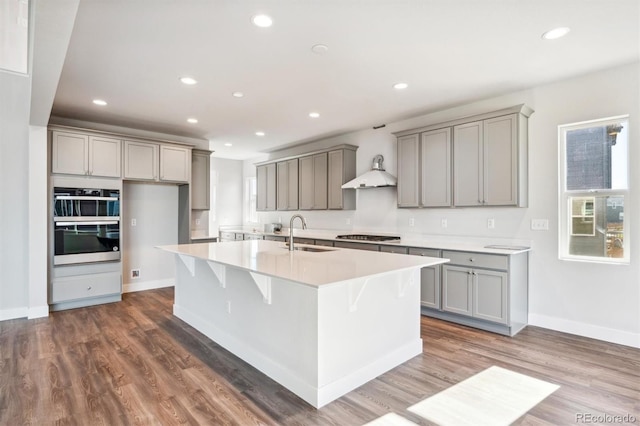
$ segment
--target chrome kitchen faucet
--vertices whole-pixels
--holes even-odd
[[[302,223],[302,229],[306,229],[307,227],[306,222],[303,216],[299,214],[296,214],[291,217],[289,231],[289,251],[293,251],[294,249],[293,228],[294,221],[296,218],[300,218]]]

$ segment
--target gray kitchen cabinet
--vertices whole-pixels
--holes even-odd
[[[379,249],[382,252],[392,253],[399,254],[408,254],[408,247],[400,246],[381,245]]]
[[[210,210],[210,158],[211,152],[202,150],[193,150],[192,154],[191,175],[191,210]]]
[[[442,293],[442,310],[462,315],[472,316],[472,288],[471,269],[457,266],[443,265]]]
[[[177,146],[161,144],[160,147],[160,181],[183,182],[189,182],[191,173],[190,169],[191,163],[191,149]]]
[[[239,233],[227,231],[219,231],[219,236],[218,241],[223,242],[242,240],[244,239],[244,235],[243,233]]]
[[[499,206],[527,207],[527,173],[528,117],[534,112],[524,104],[501,110],[396,133],[398,157],[398,207]]]
[[[328,209],[338,209],[353,210],[356,206],[356,194],[354,189],[342,189],[342,185],[356,177],[356,155],[355,150],[347,149],[328,151]]]
[[[53,130],[51,134],[52,149],[51,153],[52,163],[52,173],[94,176],[99,177],[121,177],[121,140],[102,136],[63,131]]]
[[[397,186],[398,196],[397,194],[398,207],[419,207],[420,202],[419,198],[420,194],[419,187],[419,157],[420,145],[418,133],[397,138],[397,145],[397,178],[398,182]]]
[[[285,242],[287,237],[283,236],[269,235],[265,235],[264,239],[270,241]]]
[[[259,234],[250,234],[246,233],[243,235],[243,239],[246,240],[263,240],[264,238],[264,236]]]
[[[472,315],[476,318],[482,319],[503,324],[507,324],[507,299],[508,295],[507,288],[507,284],[508,280],[506,272],[476,269],[472,271],[473,279],[473,304]]]
[[[315,245],[322,246],[332,247],[334,246],[334,242],[330,240],[326,240],[316,239],[314,242]]]
[[[318,210],[327,209],[327,167],[328,161],[326,152],[299,158],[299,208],[302,210]]]
[[[380,250],[380,246],[376,244],[362,243],[357,242],[339,241],[334,241],[334,247],[342,248],[355,249],[363,250],[378,251]]]
[[[128,140],[124,140],[124,171],[123,175],[124,179],[188,183],[190,179],[191,148],[156,143]]]
[[[276,163],[265,164],[257,167],[256,171],[257,175],[257,211],[272,211],[276,210]]]
[[[425,207],[448,207],[452,205],[452,193],[451,189],[452,175],[451,171],[452,153],[451,128],[444,128],[427,132],[421,133],[420,152],[420,206]]]
[[[299,194],[298,183],[298,158],[284,161],[276,163],[277,171],[277,175],[276,180],[277,184],[277,188],[276,192],[277,196],[277,210],[298,210],[298,198]]]
[[[517,114],[508,115],[465,124],[454,127],[454,182],[455,206],[501,206],[518,205],[518,154],[519,150],[517,132]]]
[[[421,305],[427,308],[437,309],[441,309],[441,265],[435,265],[433,266],[421,268],[421,283]],[[407,254],[414,255],[440,258],[440,250],[425,248],[418,248],[410,247]]]

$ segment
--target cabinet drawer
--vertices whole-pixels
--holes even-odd
[[[223,241],[231,241],[235,240],[235,233],[231,232],[220,232],[220,240]]]
[[[267,240],[272,241],[285,242],[286,240],[287,239],[283,236],[277,236],[269,235],[265,235],[264,239]]]
[[[322,246],[334,247],[334,242],[330,240],[315,240],[315,245]]]
[[[121,274],[117,272],[103,273],[84,275],[55,278],[52,285],[51,302],[56,303],[80,299],[82,299],[121,293]]]
[[[450,259],[450,264],[491,269],[508,270],[508,257],[504,255],[497,255],[480,253],[451,251],[443,251],[442,257]]]
[[[315,241],[314,239],[305,238],[301,238],[297,237],[294,236],[294,245],[297,244],[303,244],[314,245]]]
[[[374,244],[362,243],[353,242],[335,241],[334,246],[340,248],[358,249],[361,250],[379,251],[379,245]]]
[[[381,245],[380,247],[380,251],[383,252],[401,254],[408,254],[408,249],[407,247],[397,246],[393,246]]]
[[[408,254],[413,255],[431,257],[437,257],[437,258],[441,257],[441,255],[440,250],[435,249],[423,248],[416,248],[412,247],[410,248],[409,249]]]
[[[264,239],[262,235],[250,234],[244,234],[244,240],[262,240]]]

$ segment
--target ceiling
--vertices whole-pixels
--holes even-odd
[[[244,159],[276,148],[366,128],[529,87],[639,60],[640,5],[636,0],[196,0],[81,0],[53,105],[53,116],[129,127],[184,136],[209,139],[217,157]],[[551,41],[541,39],[542,32],[562,25],[572,30],[565,38]],[[271,16],[274,24],[267,29],[254,26],[250,18],[260,12]],[[198,80],[196,85],[186,86],[178,79],[188,75]],[[318,43],[329,49],[319,55],[311,50]],[[399,91],[391,86],[404,81],[409,87]],[[97,98],[107,101],[106,107],[91,104]],[[236,90],[245,94],[241,99],[231,95]],[[309,112],[319,112],[320,118],[309,118]],[[197,125],[186,122],[189,117],[198,119]]]

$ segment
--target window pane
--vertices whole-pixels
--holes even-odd
[[[566,190],[613,189],[627,189],[627,121],[566,131]]]
[[[28,68],[28,0],[2,0],[0,3],[0,69],[2,69],[27,74]]]
[[[570,224],[569,255],[617,258],[624,258],[624,196],[596,196],[594,197],[569,197],[569,208],[571,213]]]

